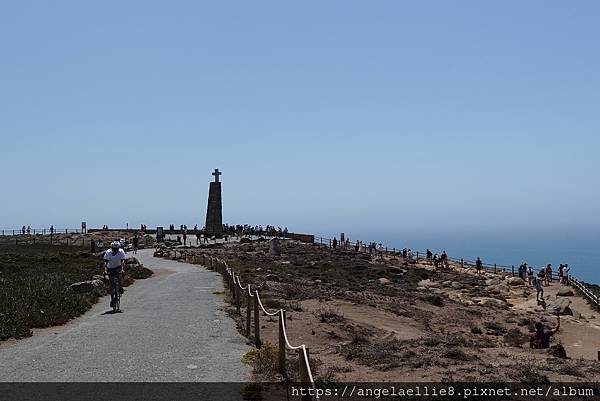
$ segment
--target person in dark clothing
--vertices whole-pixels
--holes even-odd
[[[545,328],[541,322],[536,322],[535,327],[535,332],[531,333],[530,340],[530,348],[535,349],[546,349],[550,347],[550,338],[559,330],[560,326],[560,317],[561,316],[557,315],[557,326],[553,329]]]
[[[136,254],[138,249],[139,242],[139,238],[137,234],[133,237],[133,253]]]
[[[480,258],[481,257],[477,257],[476,263],[476,267],[477,275],[479,276],[481,274],[482,266],[482,262]]]

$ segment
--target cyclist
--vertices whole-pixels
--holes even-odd
[[[123,294],[123,276],[124,262],[127,257],[125,251],[121,248],[121,244],[118,240],[111,243],[111,248],[104,253],[105,269],[105,274],[108,274],[109,278],[109,283],[111,291],[111,302],[110,306],[114,307],[114,299],[116,295],[112,293],[115,277],[117,277],[119,285],[119,293]]]

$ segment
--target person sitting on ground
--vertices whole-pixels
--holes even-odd
[[[476,264],[476,268],[477,276],[480,276],[482,268],[482,262],[480,258],[481,257],[477,257]]]
[[[533,284],[534,290],[535,288],[537,292],[536,295],[536,299],[539,303],[540,301],[540,294],[541,296],[541,301],[543,301],[544,289],[543,291],[542,280],[542,272],[540,272],[537,277],[533,277]]]
[[[557,326],[553,329],[548,328],[544,328],[543,324],[539,321],[535,323],[535,330],[530,336],[530,348],[535,349],[546,349],[550,347],[550,338],[559,330],[560,326],[560,317],[561,316],[557,315]]]
[[[433,260],[434,268],[437,269],[439,264],[439,257],[437,253],[435,255],[434,253]]]

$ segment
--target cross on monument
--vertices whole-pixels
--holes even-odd
[[[214,177],[215,175],[215,182],[219,182],[219,176],[223,174],[218,170],[220,169],[215,169],[215,170],[212,174]]]

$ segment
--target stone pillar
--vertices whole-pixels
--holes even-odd
[[[219,177],[220,173],[217,168],[213,174],[215,177],[215,181],[210,183],[205,229],[205,235],[210,236],[220,236],[223,234],[222,211],[221,184],[219,181]]]
[[[273,238],[269,243],[269,252],[270,256],[281,256],[281,246],[279,241],[277,238]]]

